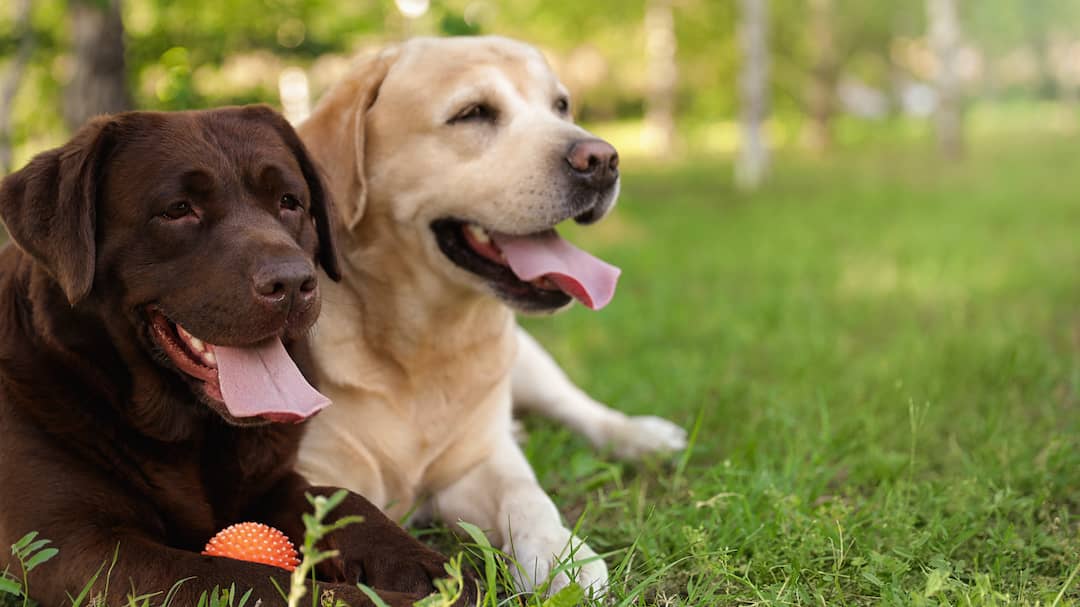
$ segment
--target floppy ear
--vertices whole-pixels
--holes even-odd
[[[74,305],[86,297],[92,289],[95,270],[95,230],[99,177],[111,144],[113,119],[107,115],[92,120],[82,127],[66,145],[37,155],[27,166],[5,178],[0,185],[0,218],[16,245],[47,271],[62,289],[70,304]]]
[[[341,281],[341,263],[336,238],[335,226],[337,221],[334,200],[318,168],[313,162],[307,149],[292,128],[286,122],[287,132],[285,139],[297,158],[311,193],[311,212],[314,217],[319,241],[319,262],[326,273],[333,281]]]
[[[359,223],[365,210],[367,193],[364,152],[365,148],[365,125],[367,112],[377,99],[379,88],[401,51],[396,47],[391,47],[376,54],[363,57],[353,66],[348,75],[325,95],[308,118],[297,127],[300,137],[309,144],[311,151],[328,176],[330,188],[339,206],[347,228],[352,231]]]
[[[336,214],[333,197],[326,185],[318,166],[314,162],[308,150],[293,128],[281,114],[266,105],[256,105],[242,108],[243,112],[248,113],[269,121],[287,145],[299,164],[311,195],[310,211],[314,219],[319,242],[318,256],[320,265],[328,276],[335,281],[339,281],[341,277],[341,263],[335,237]]]

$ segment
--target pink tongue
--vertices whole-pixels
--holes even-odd
[[[607,305],[613,297],[617,281],[621,270],[577,248],[559,236],[553,229],[539,234],[520,236],[492,233],[492,237],[504,255],[510,267],[518,278],[524,281],[531,281],[541,277],[546,277],[556,284],[561,290],[575,298],[591,309],[597,310]]]
[[[222,397],[230,414],[238,418],[261,416],[276,421],[298,421],[309,417],[330,404],[330,400],[312,387],[304,378],[279,339],[271,339],[259,345],[241,348],[214,346]]]

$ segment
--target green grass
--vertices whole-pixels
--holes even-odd
[[[756,195],[736,194],[727,162],[707,159],[665,167],[625,161],[623,199],[612,218],[594,227],[567,229],[569,237],[625,269],[616,302],[599,314],[582,309],[526,323],[579,383],[596,397],[630,413],[664,415],[695,429],[692,449],[672,461],[616,464],[561,427],[533,417],[526,450],[544,486],[596,549],[608,554],[614,604],[642,606],[785,605],[1080,605],[1080,327],[1080,140],[1016,135],[978,138],[967,162],[947,167],[928,148],[877,143],[821,161],[785,155],[770,185]],[[505,595],[485,605],[525,605]],[[454,551],[462,545],[441,535],[439,545]]]
[[[978,140],[970,158],[959,166],[944,166],[931,151],[907,146],[843,153],[827,163],[785,156],[772,184],[754,196],[734,193],[729,164],[703,161],[667,168],[625,165],[624,197],[611,222],[572,231],[572,238],[623,267],[625,274],[614,303],[600,314],[581,309],[526,324],[591,394],[630,413],[665,415],[690,427],[700,418],[693,449],[674,465],[616,465],[590,452],[584,441],[551,424],[533,419],[527,451],[543,483],[571,520],[579,516],[594,548],[612,553],[614,595],[633,605],[916,605],[1075,604],[1080,602],[1080,580],[1066,581],[1080,566],[1080,155],[1076,141],[1016,137]],[[634,585],[655,576],[640,593]]]

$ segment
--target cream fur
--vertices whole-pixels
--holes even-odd
[[[566,92],[536,49],[504,38],[416,39],[360,61],[351,74],[325,97],[298,132],[325,170],[340,211],[339,244],[345,258],[343,282],[323,281],[323,311],[312,342],[319,387],[335,404],[312,421],[300,455],[300,469],[314,481],[357,490],[398,518],[410,514],[473,522],[523,566],[517,578],[526,590],[545,582],[554,561],[571,553],[582,563],[573,578],[601,593],[607,582],[606,564],[565,527],[554,504],[541,488],[512,434],[512,401],[564,421],[599,445],[611,445],[617,454],[629,457],[683,448],[684,431],[659,417],[630,418],[593,400],[574,385],[535,341],[516,326],[513,311],[496,298],[482,279],[454,265],[441,252],[429,227],[434,219],[451,216],[468,219],[495,230],[520,233],[545,229],[557,221],[562,199],[554,183],[567,142],[591,135],[551,109],[553,100]],[[445,124],[461,107],[479,98],[493,100],[499,107],[498,135],[482,127]],[[566,585],[572,577],[562,573],[553,580],[552,590]]]

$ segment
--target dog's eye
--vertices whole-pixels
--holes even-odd
[[[296,210],[302,207],[302,205],[298,197],[290,193],[282,195],[280,202],[281,208],[288,210]]]
[[[568,97],[560,97],[555,101],[554,106],[555,111],[562,115],[568,114],[570,105]]]
[[[459,122],[495,122],[497,115],[496,111],[490,106],[482,103],[476,103],[468,106],[450,119],[449,124],[453,124]]]
[[[165,218],[174,220],[181,219],[189,215],[194,215],[194,211],[190,205],[190,204],[184,201],[180,201],[172,204],[161,214]]]

